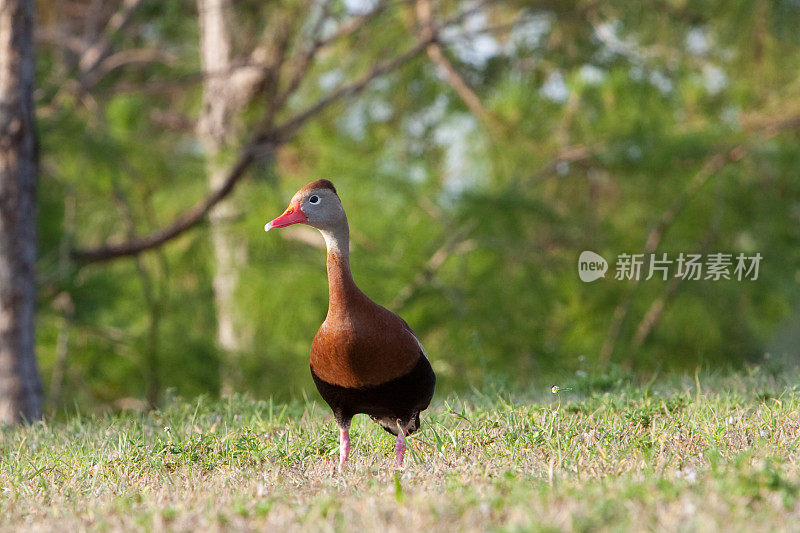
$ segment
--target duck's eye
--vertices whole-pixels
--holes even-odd
[[[320,202],[320,198],[316,195],[312,195],[309,199],[309,203],[313,204],[317,204]]]

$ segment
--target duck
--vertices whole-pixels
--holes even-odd
[[[428,408],[434,393],[436,377],[425,349],[413,330],[401,317],[371,300],[355,283],[350,266],[349,241],[349,224],[341,200],[333,183],[325,178],[307,184],[297,191],[282,214],[265,225],[265,231],[297,224],[305,224],[318,230],[325,240],[327,252],[328,304],[327,314],[310,345],[310,371],[318,392],[331,409],[339,431],[339,471],[343,471],[349,457],[351,445],[349,432],[352,419],[356,414],[365,414],[395,437],[395,462],[402,469],[407,445],[405,438],[420,429],[420,413]]]

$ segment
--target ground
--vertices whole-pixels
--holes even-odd
[[[548,388],[518,394],[477,392],[437,399],[420,432],[410,439],[413,448],[404,471],[393,468],[393,439],[363,416],[354,419],[353,452],[346,473],[335,474],[338,433],[326,408],[312,401],[283,405],[240,397],[227,400],[169,400],[163,409],[149,414],[127,412],[98,416],[69,414],[25,428],[7,429],[0,433],[0,528],[7,530],[174,530],[470,531],[735,530],[760,531],[797,528],[800,523],[800,464],[800,390],[796,374],[780,376],[753,369],[736,375],[671,377],[636,386],[623,379],[581,379],[554,393]]]

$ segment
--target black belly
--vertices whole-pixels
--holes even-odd
[[[312,369],[311,373],[320,394],[333,411],[339,425],[348,425],[351,418],[357,414],[367,414],[377,421],[382,419],[401,420],[405,427],[413,420],[417,422],[409,427],[409,434],[419,427],[418,417],[420,412],[427,408],[433,395],[436,380],[435,375],[427,358],[421,355],[418,362],[410,372],[400,377],[379,385],[357,388],[344,387],[328,383],[317,376]],[[397,434],[397,429],[381,424],[390,433]]]

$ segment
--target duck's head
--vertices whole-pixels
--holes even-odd
[[[330,230],[346,222],[346,216],[339,197],[333,184],[329,180],[321,179],[308,184],[299,190],[292,198],[288,207],[282,214],[265,225],[265,231],[275,228],[279,228],[298,223],[304,223],[320,230]]]

